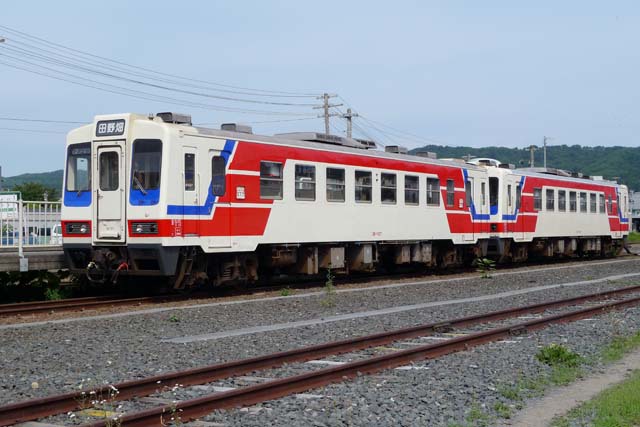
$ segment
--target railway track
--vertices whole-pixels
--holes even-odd
[[[142,379],[25,401],[0,407],[0,427],[91,407],[86,396],[108,396],[108,402],[122,401],[165,391],[178,384],[182,387],[204,384],[253,372],[328,356],[353,352],[413,338],[427,336],[446,330],[483,324],[535,313],[640,293],[640,285],[620,289],[476,315],[333,342],[247,359],[148,377]],[[362,374],[369,374],[407,364],[416,360],[431,359],[511,336],[541,329],[551,324],[573,321],[640,304],[640,296],[635,295],[629,298],[608,302],[505,326],[501,326],[438,342],[366,358],[340,365],[273,380],[264,383],[181,401],[171,405],[166,404],[119,416],[115,425],[132,426],[158,426],[165,422],[169,414],[178,413],[182,422],[199,418],[215,410],[250,405],[352,378]],[[102,419],[89,424],[94,427],[114,425],[114,420]]]
[[[295,284],[284,282],[275,285],[263,286],[247,289],[236,289],[229,287],[197,292],[188,295],[180,294],[171,294],[135,297],[117,296],[105,296],[74,298],[51,301],[40,301],[4,304],[0,304],[0,317],[22,316],[50,312],[66,312],[81,311],[98,308],[156,303],[167,303],[206,298],[249,295],[258,292],[265,292],[278,291],[286,288],[299,289],[305,289],[324,286],[324,282],[320,282],[315,280],[303,280]],[[333,279],[337,284],[344,283],[356,284],[382,280],[423,279],[426,275],[414,272],[390,275],[386,274],[346,278],[340,277]],[[526,263],[513,267],[502,267],[500,271],[512,270],[529,267],[546,266],[547,262],[537,263]],[[447,276],[474,271],[474,269],[465,269],[461,268],[438,272],[437,276]],[[429,277],[433,277],[434,272],[430,272]],[[557,261],[553,264],[560,264],[564,262]],[[569,259],[565,262],[574,261]]]

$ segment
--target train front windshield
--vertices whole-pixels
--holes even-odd
[[[69,146],[67,164],[67,169],[66,190],[76,192],[91,191],[91,147],[90,143],[83,143]]]

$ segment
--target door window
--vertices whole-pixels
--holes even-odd
[[[99,168],[99,182],[100,190],[105,191],[113,191],[119,189],[119,156],[117,152],[113,151],[109,151],[100,153]]]
[[[226,168],[225,159],[221,156],[212,156],[212,194],[216,196],[223,196],[226,191],[226,174],[225,176]]]
[[[195,191],[195,153],[185,153],[184,158],[184,181],[185,191]]]

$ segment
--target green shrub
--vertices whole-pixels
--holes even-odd
[[[577,367],[582,361],[582,357],[576,353],[564,346],[556,344],[551,344],[540,349],[536,355],[536,359],[542,363],[551,366],[558,366],[560,365],[568,367]]]

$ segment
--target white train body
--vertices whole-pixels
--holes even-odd
[[[92,124],[74,130],[68,134],[62,215],[64,248],[73,270],[117,270],[123,273],[177,277],[178,283],[197,273],[219,283],[229,279],[255,279],[259,266],[315,275],[323,267],[351,270],[371,270],[382,260],[387,264],[423,263],[444,265],[459,262],[467,255],[497,254],[500,258],[523,259],[533,249],[548,256],[578,252],[602,252],[616,246],[629,233],[629,207],[627,187],[611,182],[568,177],[369,150],[361,142],[327,135],[292,134],[272,137],[192,127],[188,117],[167,113],[153,117],[131,114],[97,116]]]

